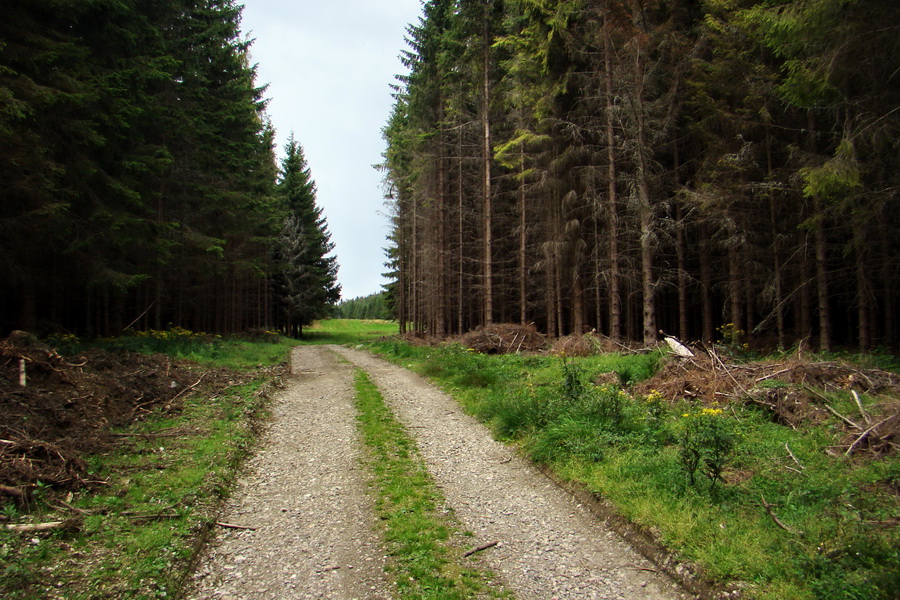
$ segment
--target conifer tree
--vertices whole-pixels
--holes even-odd
[[[276,252],[279,259],[279,288],[277,294],[283,317],[282,326],[286,333],[293,337],[303,337],[303,327],[310,325],[316,319],[328,316],[336,302],[340,299],[340,286],[337,282],[338,265],[335,257],[330,254],[334,248],[321,208],[316,204],[316,187],[301,147],[292,134],[285,148],[277,194],[286,215]]]

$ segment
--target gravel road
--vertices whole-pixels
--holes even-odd
[[[675,600],[689,597],[567,494],[502,444],[494,441],[485,427],[462,412],[454,400],[418,376],[361,351],[334,346],[296,348],[291,382],[275,402],[273,422],[261,449],[235,493],[223,520],[255,527],[257,531],[223,530],[196,574],[196,599],[243,598],[302,598],[377,599],[390,597],[391,584],[383,576],[384,554],[379,545],[370,499],[366,496],[366,474],[360,470],[361,445],[355,429],[352,382],[353,368],[335,355],[368,372],[396,416],[415,439],[425,462],[463,528],[474,533],[473,546],[499,542],[478,556],[520,600],[587,599],[622,600]]]

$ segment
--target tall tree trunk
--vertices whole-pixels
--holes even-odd
[[[493,321],[493,299],[492,236],[492,210],[491,165],[492,159],[490,110],[491,100],[489,15],[485,13],[483,33],[482,63],[483,73],[482,92],[483,96],[482,100],[483,158],[483,242],[484,318],[484,325],[491,325]]]
[[[649,171],[646,138],[643,97],[644,61],[640,44],[635,44],[635,84],[633,104],[637,129],[636,133],[637,183],[641,254],[643,309],[643,339],[645,346],[655,344],[658,339],[654,274],[654,239],[655,235],[650,192]]]
[[[857,283],[857,289],[859,344],[859,348],[860,352],[865,352],[869,350],[871,346],[870,309],[870,286],[868,280],[866,268],[864,251],[860,248],[855,251]]]
[[[817,196],[813,196],[814,242],[819,323],[819,345],[820,351],[827,352],[831,350],[832,344],[832,325],[830,313],[826,239],[825,220],[824,208],[821,199]],[[817,152],[816,129],[814,113],[810,109],[807,113],[808,127],[808,151],[813,154]]]
[[[519,192],[519,245],[518,249],[519,307],[519,319],[521,324],[526,324],[527,320],[527,286],[526,282],[527,276],[527,221],[525,180],[523,176],[520,183]],[[524,148],[520,149],[520,162],[522,171],[524,171]]]
[[[778,225],[777,208],[774,191],[770,186],[768,195],[769,199],[769,204],[771,239],[771,248],[773,263],[774,294],[777,340],[779,349],[784,348],[786,339],[784,312],[784,299]],[[773,185],[773,163],[771,139],[768,123],[765,132],[766,157],[767,161],[767,180]]]
[[[457,311],[457,333],[462,334],[464,330],[465,295],[464,290],[464,267],[465,263],[464,254],[464,184],[463,143],[463,132],[461,127],[457,139],[458,170],[457,175],[457,208],[458,212],[457,219],[458,268]]]
[[[620,283],[619,247],[618,243],[619,229],[616,154],[614,123],[613,80],[611,56],[612,52],[607,13],[604,11],[603,21],[604,39],[604,68],[606,115],[605,129],[607,150],[608,208],[609,264],[608,278],[609,282],[609,336],[618,342],[622,337],[622,313]]]
[[[730,321],[736,330],[742,330],[745,324],[743,318],[743,273],[741,267],[741,258],[738,244],[731,242],[728,246],[729,299],[730,305]],[[737,234],[733,218],[729,218],[728,233],[730,238],[734,238]]]
[[[832,348],[832,325],[830,313],[825,224],[825,217],[821,203],[818,198],[814,198],[815,226],[815,251],[816,273],[818,296],[819,327],[820,339],[819,347],[821,352],[829,352]]]
[[[802,240],[801,271],[801,277],[799,294],[800,312],[800,316],[799,321],[800,325],[799,338],[806,341],[813,333],[812,326],[812,302],[810,282],[814,279],[810,273],[809,248],[809,240],[808,235],[804,235]]]
[[[678,304],[679,326],[679,335],[682,340],[689,340],[688,297],[687,246],[685,238],[684,216],[681,202],[676,200],[675,208],[676,212],[676,251],[678,278]]]
[[[584,334],[585,305],[584,296],[584,288],[582,278],[580,265],[574,265],[572,269],[573,277],[572,285],[573,303],[572,334],[578,336]]]
[[[447,330],[447,311],[448,301],[446,287],[446,278],[447,274],[446,261],[449,254],[447,246],[447,210],[446,189],[446,180],[444,152],[443,132],[438,137],[437,192],[436,196],[438,217],[437,230],[438,235],[437,246],[437,285],[435,303],[435,323],[434,334],[440,338],[445,337]]]
[[[703,342],[710,343],[714,342],[715,320],[712,292],[712,273],[710,251],[710,242],[707,223],[702,223],[700,227],[700,249],[699,253],[700,265],[700,276]]]

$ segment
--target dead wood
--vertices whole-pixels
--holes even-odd
[[[480,546],[473,549],[464,553],[463,557],[468,557],[474,554],[488,549],[497,546],[499,543],[499,541],[495,541]]]

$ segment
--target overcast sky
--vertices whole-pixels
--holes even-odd
[[[318,190],[317,200],[328,222],[340,266],[339,276],[344,300],[381,291],[384,254],[388,229],[383,196],[382,175],[371,166],[381,162],[384,145],[381,135],[393,102],[389,86],[403,69],[398,57],[405,46],[406,25],[417,22],[422,10],[420,0],[244,0],[242,31],[256,40],[251,48],[252,61],[258,64],[259,83],[268,83],[269,116],[276,130],[279,156],[291,131],[302,146]]]

